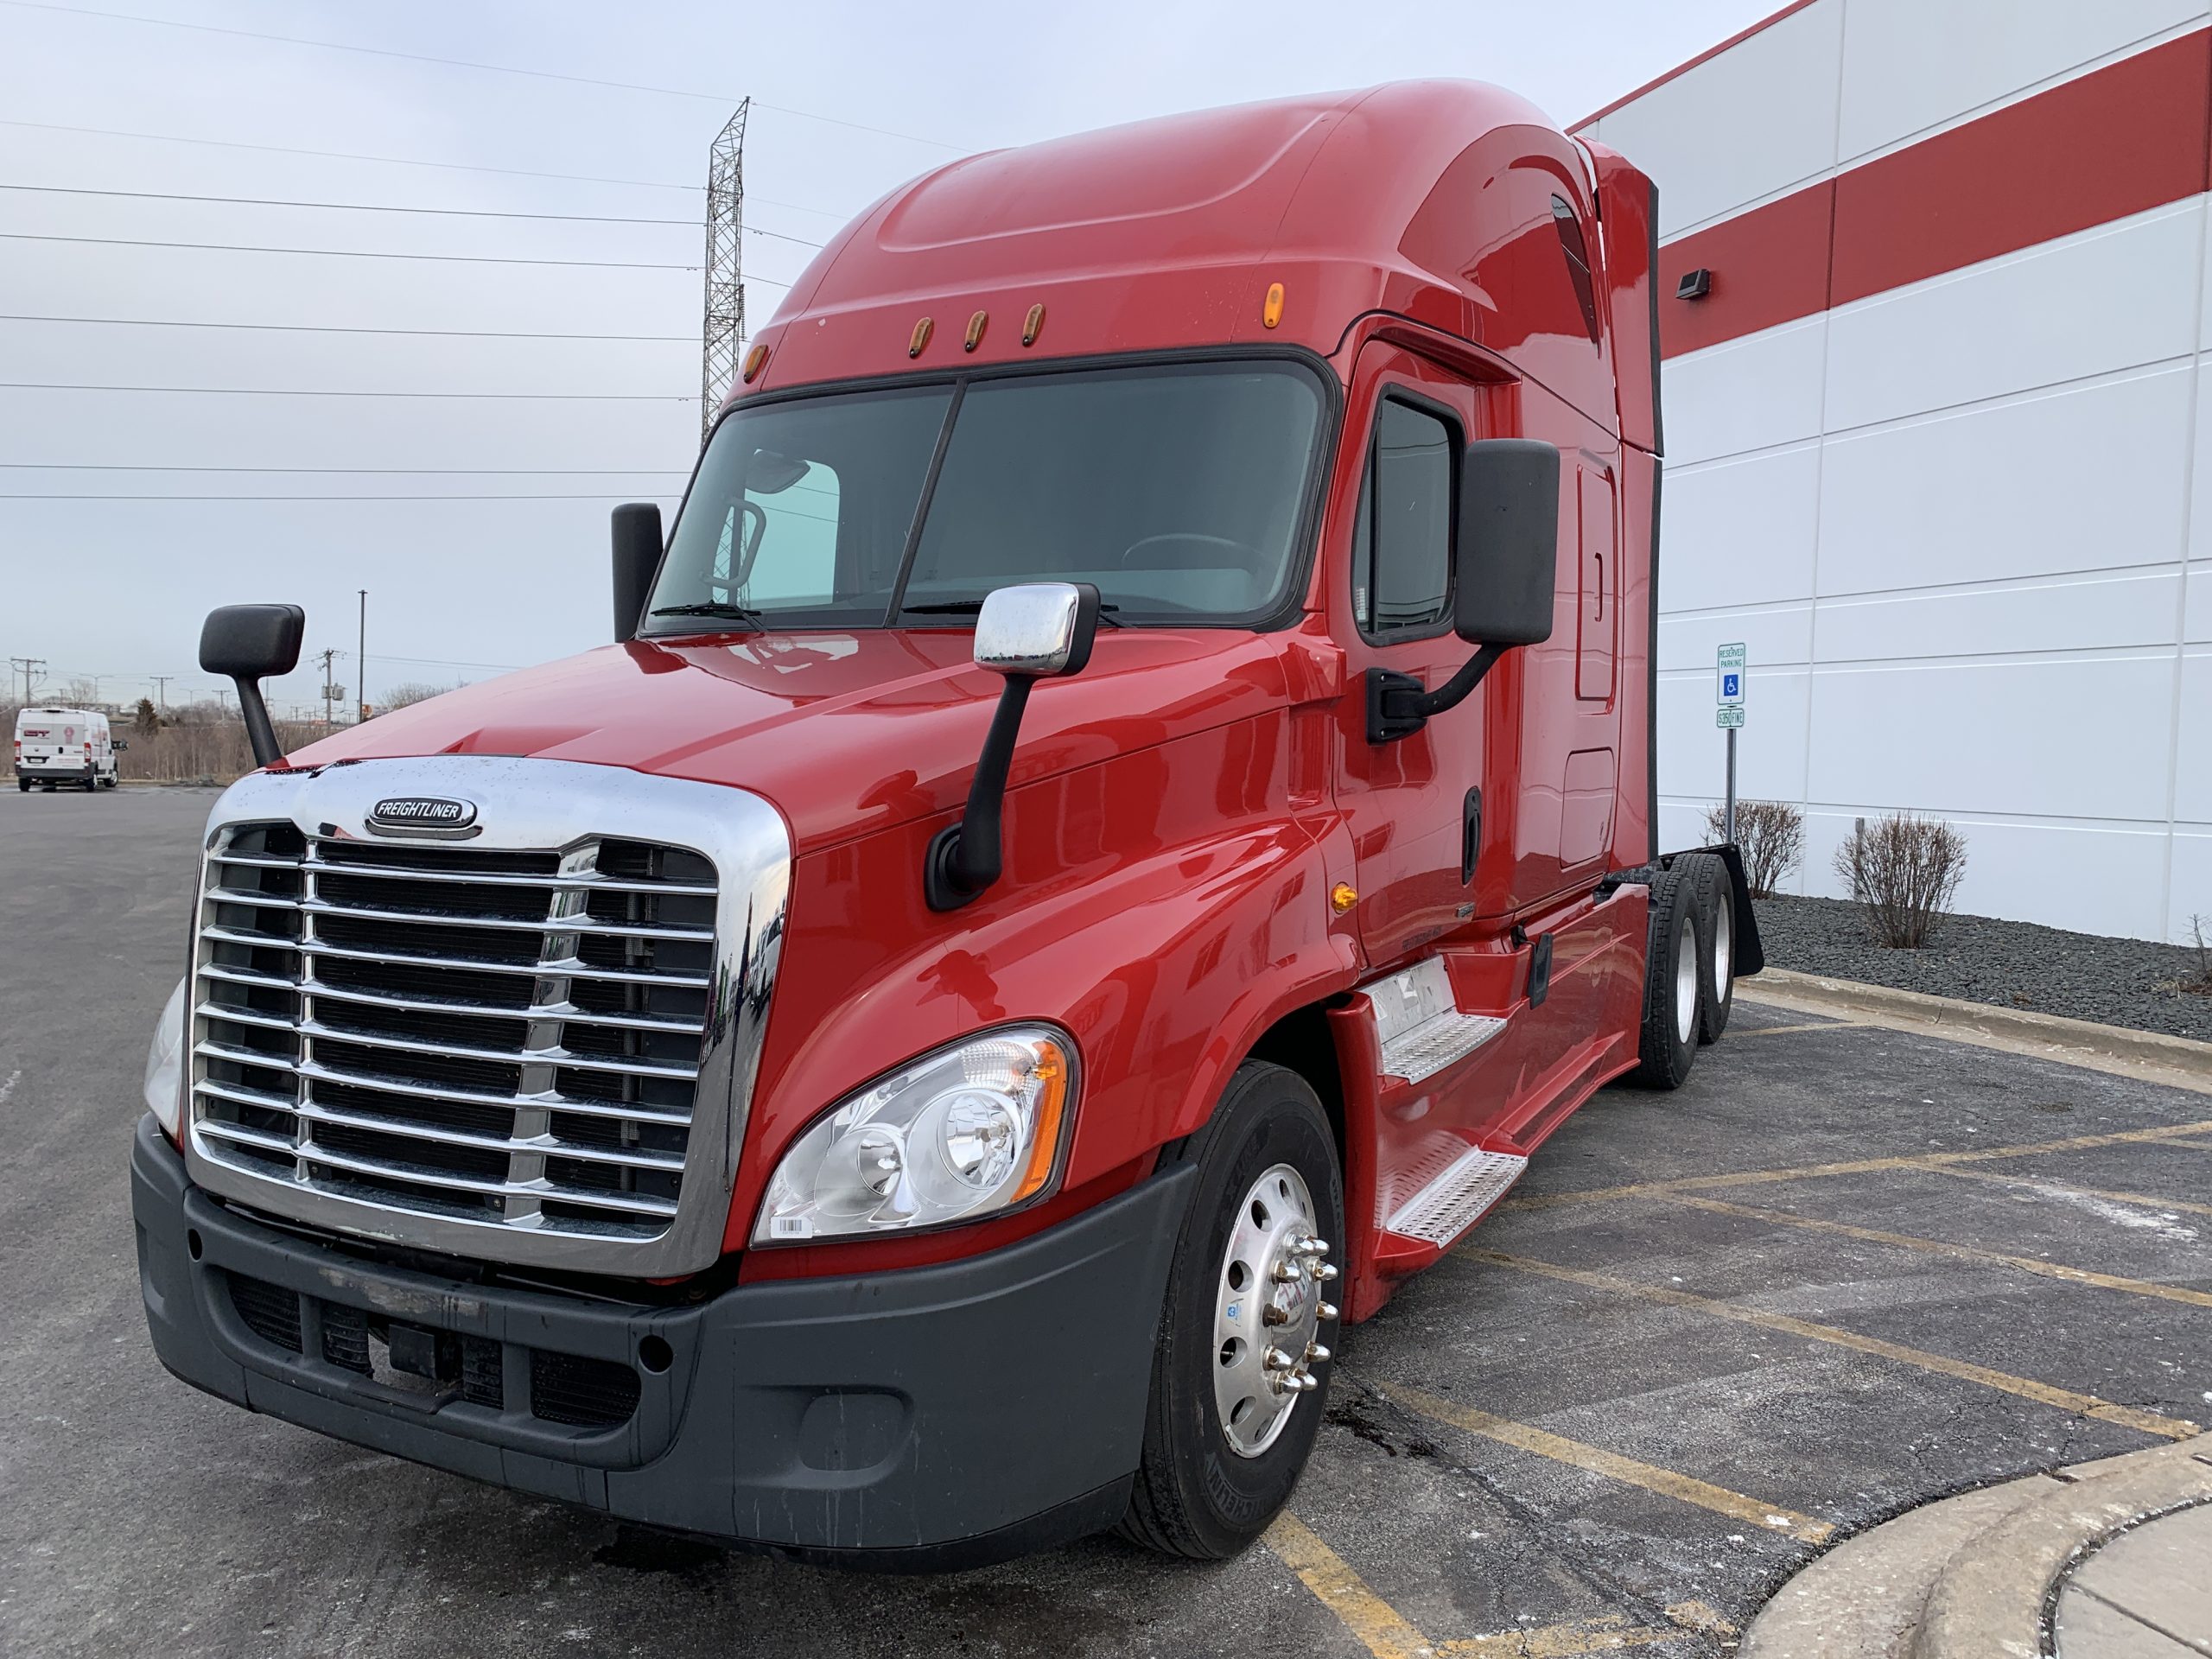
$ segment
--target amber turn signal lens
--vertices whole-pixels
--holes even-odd
[[[1284,287],[1280,282],[1269,285],[1263,305],[1262,320],[1264,327],[1272,329],[1278,326],[1281,318],[1284,303]]]
[[[1332,887],[1329,897],[1331,907],[1334,914],[1340,916],[1349,912],[1357,903],[1358,895],[1356,889],[1348,883],[1338,882]]]
[[[1060,1140],[1065,1119],[1070,1069],[1067,1058],[1058,1045],[1046,1039],[1037,1043],[1040,1057],[1031,1075],[1039,1086],[1035,1133],[1029,1166],[1012,1201],[1017,1203],[1041,1190],[1051,1179],[1057,1161]]]
[[[910,359],[918,357],[926,346],[931,335],[933,326],[932,320],[925,315],[917,322],[910,338],[908,352]]]
[[[770,351],[765,343],[756,343],[748,351],[742,365],[741,378],[745,384],[751,384],[764,368]]]
[[[988,321],[988,311],[979,310],[972,315],[968,324],[963,342],[963,350],[971,353],[976,350],[983,336]]]
[[[1024,323],[1021,342],[1025,347],[1033,345],[1039,334],[1046,308],[1041,303],[1036,303],[1028,309]]]

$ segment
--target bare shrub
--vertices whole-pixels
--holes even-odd
[[[1783,802],[1738,801],[1736,837],[1745,861],[1746,879],[1752,898],[1770,899],[1776,896],[1782,882],[1802,862],[1804,833],[1802,813],[1796,807]],[[1708,813],[1706,821],[1707,842],[1718,844],[1726,835],[1726,804],[1716,804]]]
[[[2194,994],[2212,996],[2212,942],[2209,942],[2206,936],[2207,918],[2201,914],[2192,914],[2190,923],[2196,960],[2195,970],[2179,982],[2179,989]]]
[[[1964,836],[1943,821],[1903,811],[1858,825],[1836,852],[1833,868],[1853,900],[1860,906],[1874,943],[1888,948],[1919,949],[1929,941],[1948,909],[1967,864],[1967,844]]]

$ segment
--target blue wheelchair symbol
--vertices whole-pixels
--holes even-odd
[[[1722,675],[1722,694],[1724,697],[1733,698],[1741,696],[1740,684],[1740,673],[1731,672]]]

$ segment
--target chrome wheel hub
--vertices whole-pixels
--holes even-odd
[[[1223,1432],[1232,1451],[1245,1458],[1262,1455],[1279,1436],[1300,1396],[1320,1386],[1313,1370],[1332,1357],[1319,1340],[1321,1325],[1338,1319],[1338,1309],[1324,1300],[1325,1287],[1339,1273],[1325,1258],[1331,1246],[1318,1235],[1310,1190],[1296,1169],[1281,1163],[1265,1171],[1246,1192],[1233,1221],[1222,1266],[1214,1332],[1214,1394]]]
[[[1713,983],[1717,997],[1725,998],[1732,976],[1732,902],[1729,892],[1723,891],[1715,906],[1713,949]]]
[[[1675,995],[1676,1027],[1679,1040],[1686,1046],[1693,1041],[1696,1032],[1699,997],[1699,967],[1694,918],[1686,905],[1679,925],[1675,951]]]

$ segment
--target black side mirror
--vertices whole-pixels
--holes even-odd
[[[1470,442],[1462,454],[1454,573],[1454,629],[1459,637],[1480,648],[1446,683],[1429,691],[1411,676],[1374,668],[1365,674],[1368,739],[1377,744],[1405,737],[1465,699],[1508,650],[1547,640],[1553,631],[1558,550],[1560,455],[1555,446],[1535,440],[1505,438]]]
[[[236,686],[251,750],[258,766],[272,766],[283,757],[260,690],[261,678],[289,673],[297,664],[304,629],[304,609],[292,604],[231,605],[213,610],[206,619],[198,650],[201,671],[231,677]]]
[[[1555,446],[1529,439],[1491,439],[1469,444],[1462,454],[1453,620],[1456,633],[1469,643],[1509,646],[1541,643],[1552,634],[1558,552],[1560,455]]]
[[[633,639],[664,548],[660,509],[656,503],[632,503],[616,506],[612,512],[613,592],[614,641],[619,644]]]
[[[963,818],[938,831],[925,855],[925,896],[931,909],[945,912],[969,903],[997,880],[1002,870],[1001,815],[1011,760],[1030,690],[1037,679],[1078,674],[1090,660],[1101,610],[1100,591],[1090,583],[1042,582],[997,588],[986,598],[978,613],[973,651],[976,664],[1002,675],[1003,688],[973,778]]]

